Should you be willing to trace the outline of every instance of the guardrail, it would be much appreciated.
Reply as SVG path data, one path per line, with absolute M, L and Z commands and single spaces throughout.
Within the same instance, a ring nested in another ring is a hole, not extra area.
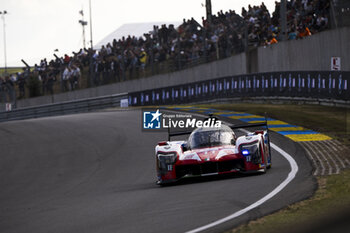
M 106 96 L 76 100 L 72 101 L 67 101 L 59 103 L 43 105 L 33 107 L 29 107 L 25 108 L 15 109 L 11 111 L 4 112 L 0 112 L 0 122 L 26 119 L 42 117 L 62 115 L 79 113 L 93 111 L 106 108 L 113 107 L 119 107 L 122 99 L 128 99 L 128 93 L 123 93 L 121 94 L 117 94 Z

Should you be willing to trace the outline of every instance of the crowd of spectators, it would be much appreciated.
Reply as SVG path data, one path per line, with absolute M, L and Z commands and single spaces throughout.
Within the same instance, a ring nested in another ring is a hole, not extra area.
M 240 15 L 233 10 L 225 12 L 221 11 L 211 17 L 210 22 L 203 17 L 200 25 L 195 19 L 184 20 L 177 29 L 172 25 L 154 26 L 152 31 L 145 33 L 143 37 L 137 38 L 133 36 L 118 38 L 103 46 L 97 51 L 89 49 L 81 49 L 76 53 L 59 58 L 55 55 L 56 59 L 49 62 L 44 59 L 30 71 L 19 73 L 15 79 L 19 89 L 19 97 L 25 97 L 25 86 L 30 86 L 30 96 L 45 94 L 53 94 L 55 82 L 59 81 L 61 91 L 68 91 L 77 89 L 81 87 L 81 78 L 83 70 L 88 78 L 87 86 L 96 86 L 145 76 L 147 72 L 154 74 L 162 71 L 169 72 L 197 64 L 223 58 L 242 52 L 250 46 L 266 46 L 277 43 L 282 39 L 280 20 L 280 2 L 275 1 L 275 10 L 271 15 L 263 2 L 260 6 L 253 6 L 249 5 L 247 9 L 243 8 Z M 287 36 L 289 40 L 300 39 L 326 29 L 329 27 L 330 0 L 289 0 L 287 4 Z M 1 88 L 3 88 L 9 77 L 5 80 L 0 80 Z M 32 87 L 35 83 L 39 85 L 40 89 Z

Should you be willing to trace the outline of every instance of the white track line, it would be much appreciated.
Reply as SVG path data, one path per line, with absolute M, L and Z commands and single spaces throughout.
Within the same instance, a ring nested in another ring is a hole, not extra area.
M 277 194 L 291 182 L 295 177 L 298 171 L 298 166 L 296 162 L 293 158 L 293 157 L 273 143 L 270 143 L 271 147 L 274 149 L 279 153 L 289 162 L 291 169 L 286 179 L 273 190 L 268 194 L 256 202 L 243 209 L 240 210 L 228 216 L 208 224 L 203 226 L 186 232 L 187 233 L 194 233 L 206 230 L 238 217 L 257 207 L 261 205 L 273 197 Z
M 304 148 L 307 148 L 310 152 L 311 150 L 311 154 L 312 154 L 316 157 L 317 161 L 319 161 L 321 168 L 321 172 L 318 174 L 323 175 L 325 174 L 325 167 L 321 159 L 320 158 L 311 146 L 310 147 L 311 142 L 306 142 L 302 144 L 306 147 Z
M 345 159 L 345 160 L 350 167 L 350 161 L 347 159 Z
M 320 159 L 315 158 L 312 154 L 312 153 L 304 144 L 308 142 L 301 142 L 301 144 L 306 151 L 308 156 L 309 156 L 313 164 L 313 166 L 315 169 L 314 173 L 312 174 L 316 176 L 317 176 L 319 172 L 319 165 L 318 167 L 316 161 Z
M 339 149 L 340 148 L 342 150 L 348 148 L 345 146 L 337 140 L 332 140 L 332 143 L 336 145 L 338 148 Z
M 330 143 L 332 143 L 335 147 L 337 151 L 348 150 L 349 148 L 340 143 L 338 140 L 331 140 Z M 344 158 L 345 162 L 349 165 L 350 165 L 350 161 L 346 158 Z
M 341 160 L 337 154 L 338 153 L 334 151 L 331 144 L 325 141 L 319 141 L 319 144 L 322 144 L 324 146 L 325 150 L 325 151 L 328 155 L 334 164 L 335 164 L 336 172 L 334 173 L 339 174 L 340 170 L 340 166 L 337 164 L 339 164 L 344 168 L 345 166 L 343 162 Z
M 330 144 L 332 144 L 335 151 L 340 151 L 339 144 L 338 146 L 335 142 L 335 139 L 331 140 L 329 140 L 330 142 Z
M 344 160 L 340 158 L 337 151 L 338 151 L 338 150 L 331 141 L 333 140 L 330 140 L 326 141 L 322 141 L 326 144 L 327 144 L 330 149 L 329 152 L 330 150 L 339 162 L 341 164 L 342 168 L 345 168 L 346 167 L 343 161 Z
M 339 172 L 339 167 L 336 163 L 332 155 L 329 153 L 328 148 L 326 144 L 321 143 L 321 141 L 315 141 L 315 146 L 316 146 L 321 149 L 319 149 L 320 153 L 322 153 L 324 157 L 328 160 L 331 170 L 329 171 L 329 175 L 334 174 L 333 170 L 335 166 L 335 173 L 338 174 Z M 334 167 L 331 165 L 334 164 Z
M 328 172 L 327 174 L 325 173 L 322 175 L 330 175 L 334 172 L 331 171 L 333 170 L 332 166 L 331 166 L 329 161 L 326 156 L 323 152 L 318 152 L 320 149 L 320 148 L 316 141 L 312 142 L 310 142 L 309 146 L 313 148 L 316 152 L 314 153 L 319 153 L 324 160 L 326 165 L 328 166 Z M 322 146 L 321 148 L 323 150 Z M 327 166 L 326 169 L 327 171 Z

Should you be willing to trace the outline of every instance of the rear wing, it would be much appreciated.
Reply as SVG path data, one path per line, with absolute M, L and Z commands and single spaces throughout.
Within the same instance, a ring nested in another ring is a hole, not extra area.
M 264 123 L 250 124 L 246 124 L 236 125 L 228 126 L 232 129 L 246 128 L 261 127 L 265 127 L 268 131 L 268 126 L 266 122 Z M 168 128 L 168 141 L 170 141 L 171 137 L 178 136 L 186 135 L 191 134 L 193 130 L 179 131 L 174 132 L 170 132 L 170 128 Z
M 265 111 L 264 118 L 266 120 L 260 123 L 252 123 L 237 125 L 231 125 L 230 128 L 233 129 L 246 128 L 261 127 L 265 127 L 265 128 L 268 134 L 269 128 L 268 130 L 267 118 L 267 114 Z
M 229 127 L 232 129 L 248 128 L 259 127 L 264 127 L 267 132 L 267 137 L 269 148 L 270 151 L 270 142 L 269 131 L 267 121 L 266 112 L 265 114 L 265 121 L 261 123 L 257 123 L 251 124 L 251 123 L 235 125 L 230 125 Z M 170 128 L 168 128 L 168 141 L 172 140 L 171 139 L 171 137 L 178 136 L 187 135 L 191 134 L 193 130 L 178 131 L 174 132 L 170 132 Z M 210 118 L 215 118 L 213 119 L 217 120 L 217 118 L 212 116 L 213 115 L 209 115 L 209 117 L 204 120 L 206 120 Z
M 266 119 L 264 123 L 245 124 L 235 125 L 228 126 L 232 129 L 246 128 L 261 127 L 265 127 L 268 131 L 268 126 L 266 121 Z

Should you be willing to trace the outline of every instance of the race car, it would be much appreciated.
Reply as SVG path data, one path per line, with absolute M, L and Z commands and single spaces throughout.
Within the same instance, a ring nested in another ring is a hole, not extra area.
M 230 126 L 222 124 L 221 127 L 204 127 L 198 128 L 192 131 L 169 133 L 168 141 L 161 141 L 155 148 L 157 176 L 157 184 L 162 185 L 175 182 L 179 180 L 187 177 L 206 176 L 240 172 L 242 173 L 255 172 L 261 172 L 265 173 L 267 168 L 271 168 L 271 156 L 270 143 L 267 124 L 264 123 L 260 124 L 251 124 L 235 126 Z M 254 131 L 238 138 L 232 129 L 247 128 L 249 127 L 264 127 L 264 129 Z M 190 134 L 187 140 L 177 141 L 171 141 L 170 137 L 175 136 L 185 135 Z

